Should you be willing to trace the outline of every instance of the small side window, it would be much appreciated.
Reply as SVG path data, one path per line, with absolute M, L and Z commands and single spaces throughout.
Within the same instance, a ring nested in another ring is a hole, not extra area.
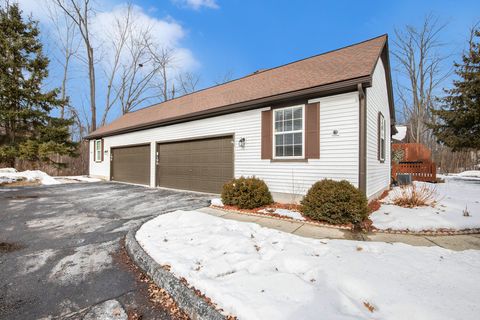
M 386 122 L 384 117 L 382 113 L 379 113 L 378 120 L 378 158 L 381 162 L 385 161 L 386 155 Z
M 94 156 L 94 160 L 97 162 L 101 162 L 102 160 L 102 153 L 103 151 L 102 140 L 95 140 L 94 150 L 95 148 Z

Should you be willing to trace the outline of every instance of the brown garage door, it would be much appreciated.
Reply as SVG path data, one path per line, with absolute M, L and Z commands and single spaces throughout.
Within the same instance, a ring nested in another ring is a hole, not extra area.
M 222 187 L 225 182 L 233 178 L 234 173 L 233 168 L 233 151 L 232 136 L 224 137 L 162 144 L 158 144 L 157 149 L 158 154 L 157 175 L 157 186 L 180 189 L 214 193 L 220 193 Z
M 117 181 L 148 185 L 150 184 L 150 145 L 142 145 L 140 146 L 136 146 L 112 148 L 111 176 L 112 180 Z

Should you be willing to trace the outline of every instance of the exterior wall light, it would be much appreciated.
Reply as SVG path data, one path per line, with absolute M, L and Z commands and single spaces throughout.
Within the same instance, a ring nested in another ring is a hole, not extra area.
M 239 147 L 244 148 L 245 146 L 246 139 L 243 137 L 239 139 L 238 144 Z

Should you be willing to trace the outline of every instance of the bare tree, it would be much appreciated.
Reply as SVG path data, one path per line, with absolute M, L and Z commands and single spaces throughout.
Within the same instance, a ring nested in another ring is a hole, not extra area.
M 432 120 L 430 110 L 434 107 L 435 97 L 435 91 L 451 72 L 442 69 L 442 64 L 447 57 L 440 53 L 440 49 L 443 45 L 439 40 L 439 36 L 445 25 L 439 23 L 437 19 L 432 16 L 427 16 L 419 29 L 408 24 L 404 30 L 395 30 L 394 50 L 392 52 L 397 62 L 396 68 L 399 75 L 404 77 L 397 80 L 397 95 L 401 104 L 404 119 L 407 123 L 411 137 L 412 142 L 429 143 L 432 141 L 431 134 L 426 124 Z
M 148 48 L 149 30 L 143 30 L 135 36 L 131 37 L 126 45 L 128 54 L 128 58 L 126 63 L 122 65 L 120 78 L 115 90 L 119 98 L 122 114 L 128 113 L 144 102 L 150 99 L 158 99 L 159 95 L 155 89 L 154 80 L 156 76 L 161 70 L 162 65 L 156 64 L 154 58 L 150 53 Z
M 67 83 L 69 78 L 70 64 L 73 58 L 78 51 L 79 47 L 79 43 L 77 40 L 77 31 L 74 23 L 64 12 L 60 12 L 56 6 L 54 7 L 48 6 L 47 8 L 49 17 L 54 27 L 56 43 L 60 54 L 60 56 L 55 55 L 58 63 L 62 68 L 62 80 L 60 88 L 60 94 L 63 101 L 67 98 Z M 65 109 L 69 106 L 62 105 L 60 108 L 60 114 L 61 118 L 65 118 Z
M 175 97 L 175 86 L 173 82 L 170 85 L 170 80 L 169 73 L 174 66 L 174 50 L 170 48 L 166 47 L 161 47 L 154 41 L 148 40 L 146 44 L 152 58 L 152 62 L 155 64 L 158 69 L 158 73 L 160 77 L 160 81 L 156 84 L 160 92 L 160 97 L 165 101 L 169 100 Z
M 105 106 L 101 122 L 101 126 L 105 125 L 108 113 L 112 107 L 117 101 L 119 97 L 119 93 L 114 91 L 114 83 L 118 71 L 121 66 L 121 59 L 127 42 L 132 35 L 132 4 L 127 4 L 125 15 L 115 17 L 115 25 L 112 34 L 107 35 L 110 40 L 109 47 L 110 52 L 113 53 L 113 58 L 109 66 L 109 70 L 105 70 L 107 78 L 107 84 Z
M 93 131 L 96 129 L 96 106 L 95 77 L 95 69 L 94 50 L 92 44 L 92 38 L 90 32 L 90 19 L 94 13 L 91 1 L 89 0 L 53 0 L 65 13 L 73 22 L 77 27 L 83 41 L 86 51 L 86 62 L 88 66 L 88 72 L 90 91 L 90 107 L 91 119 L 90 130 Z
M 182 94 L 186 94 L 191 93 L 196 91 L 200 80 L 200 76 L 197 74 L 190 72 L 186 72 L 184 73 L 180 73 L 178 76 L 177 82 L 178 82 Z
M 215 84 L 218 85 L 231 81 L 233 78 L 234 73 L 232 69 L 230 69 L 225 72 L 225 73 L 218 77 L 214 81 Z

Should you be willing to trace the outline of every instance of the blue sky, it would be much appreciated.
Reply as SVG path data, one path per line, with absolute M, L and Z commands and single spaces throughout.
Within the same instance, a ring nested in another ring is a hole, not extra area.
M 150 18 L 169 22 L 181 29 L 181 34 L 174 35 L 174 45 L 189 52 L 191 61 L 185 67 L 201 76 L 201 87 L 210 86 L 227 72 L 232 71 L 234 78 L 243 76 L 256 70 L 273 67 L 371 38 L 386 33 L 392 38 L 394 29 L 403 27 L 407 24 L 419 25 L 427 14 L 434 14 L 440 22 L 448 24 L 440 36 L 446 44 L 442 51 L 458 61 L 462 50 L 465 46 L 469 28 L 480 19 L 480 1 L 305 1 L 267 0 L 263 1 L 245 0 L 134 0 L 133 4 L 137 5 Z M 120 0 L 97 0 L 103 13 L 125 3 Z M 35 8 L 35 0 L 18 0 L 27 11 L 32 10 L 35 17 L 42 20 L 41 14 Z M 85 79 L 79 76 L 74 78 L 72 85 L 76 92 L 87 90 Z M 56 84 L 55 71 L 53 69 L 51 83 Z M 80 96 L 72 96 L 73 101 L 80 103 Z M 114 111 L 109 120 L 119 115 Z M 100 93 L 97 102 L 101 104 L 102 97 Z M 43 29 L 49 29 L 44 23 Z M 103 88 L 96 88 L 101 93 Z

